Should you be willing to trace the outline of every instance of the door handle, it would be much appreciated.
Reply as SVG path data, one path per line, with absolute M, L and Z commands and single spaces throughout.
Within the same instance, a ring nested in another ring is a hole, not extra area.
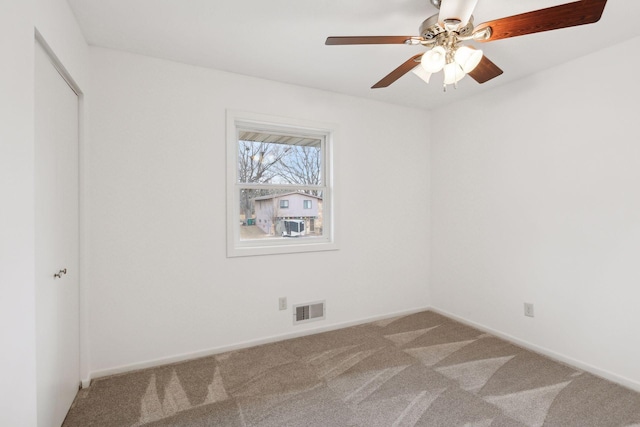
M 60 270 L 59 271 L 58 273 L 54 273 L 53 278 L 54 276 L 54 279 L 63 277 L 61 276 L 67 274 L 67 269 L 65 268 Z

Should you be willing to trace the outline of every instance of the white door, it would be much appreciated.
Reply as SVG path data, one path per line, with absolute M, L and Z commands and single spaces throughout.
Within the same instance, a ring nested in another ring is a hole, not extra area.
M 36 41 L 35 54 L 35 244 L 37 363 L 37 395 L 38 427 L 56 427 L 61 425 L 78 390 L 80 381 L 79 362 L 79 278 L 78 183 L 78 96 L 60 75 L 41 46 Z

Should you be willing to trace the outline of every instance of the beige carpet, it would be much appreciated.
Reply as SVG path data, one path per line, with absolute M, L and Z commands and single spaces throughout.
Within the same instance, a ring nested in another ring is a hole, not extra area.
M 80 391 L 65 422 L 64 427 L 87 426 L 324 426 L 447 426 L 487 427 L 524 426 L 600 426 L 640 427 L 640 394 L 526 350 L 429 311 L 359 326 L 97 380 L 87 389 Z

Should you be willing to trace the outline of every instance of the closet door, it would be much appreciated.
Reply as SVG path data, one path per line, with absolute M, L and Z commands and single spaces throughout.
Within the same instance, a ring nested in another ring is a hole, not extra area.
M 79 278 L 78 168 L 78 96 L 61 76 L 42 47 L 36 41 L 35 52 L 35 209 L 36 334 L 37 392 L 38 426 L 43 427 L 60 426 L 64 419 L 78 390 L 80 381 L 79 360 Z

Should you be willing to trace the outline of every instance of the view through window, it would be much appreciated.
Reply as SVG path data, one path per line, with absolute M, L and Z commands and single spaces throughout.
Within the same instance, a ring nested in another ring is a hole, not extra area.
M 331 219 L 326 210 L 330 203 L 327 199 L 330 189 L 328 181 L 328 133 L 301 128 L 283 128 L 279 125 L 260 124 L 236 122 L 234 151 L 235 159 L 234 197 L 231 203 L 235 204 L 235 224 L 231 233 L 234 237 L 234 247 L 247 248 L 301 246 L 331 242 L 330 224 Z

